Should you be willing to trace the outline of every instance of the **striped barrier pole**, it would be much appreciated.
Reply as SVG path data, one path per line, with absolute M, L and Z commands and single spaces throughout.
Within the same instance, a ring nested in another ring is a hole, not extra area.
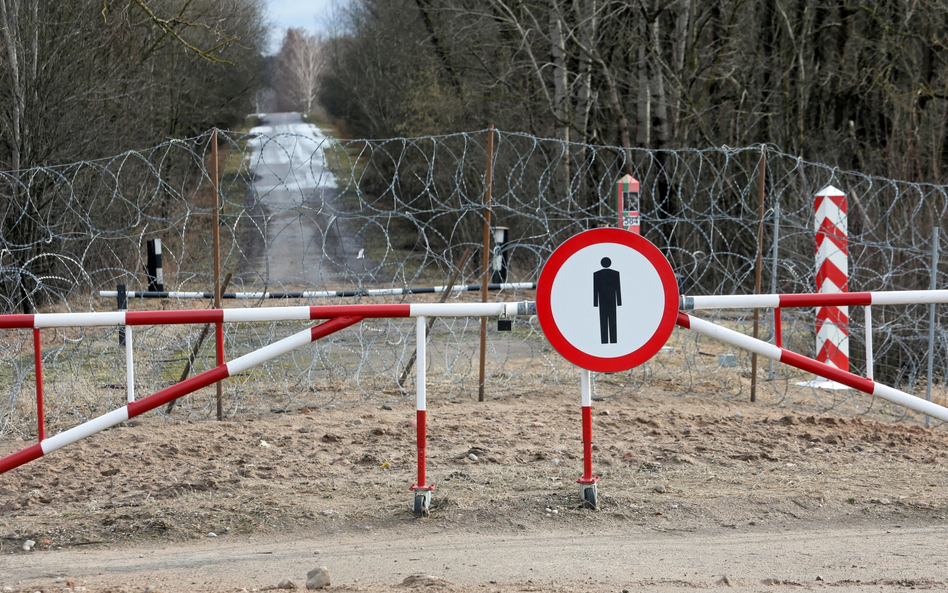
M 163 405 L 178 398 L 227 378 L 361 321 L 363 317 L 355 315 L 343 315 L 328 320 L 314 327 L 307 329 L 179 383 L 168 387 L 138 401 L 130 402 L 125 406 L 46 439 L 35 445 L 0 459 L 0 473 L 6 472 L 77 441 Z
M 0 315 L 0 329 L 22 329 L 66 327 L 124 326 L 225 323 L 246 323 L 251 322 L 324 320 L 342 316 L 357 316 L 367 318 L 450 317 L 507 316 L 532 315 L 536 313 L 535 303 L 530 301 L 504 303 L 440 303 L 341 305 L 182 310 L 155 311 L 15 314 Z
M 816 292 L 821 293 L 848 293 L 847 199 L 843 192 L 832 186 L 827 186 L 816 194 L 814 205 L 816 232 Z M 849 371 L 849 319 L 847 306 L 833 305 L 821 305 L 816 310 L 817 360 L 845 371 Z M 816 387 L 834 388 L 833 384 L 817 380 L 811 384 Z
M 681 296 L 678 308 L 682 310 L 771 308 L 840 306 L 898 305 L 917 304 L 931 304 L 948 303 L 948 290 L 916 290 L 912 291 L 887 291 L 865 292 L 748 295 L 698 296 Z
M 838 368 L 833 365 L 812 359 L 771 344 L 683 313 L 678 312 L 677 325 L 695 332 L 756 353 L 767 358 L 804 370 L 859 391 L 884 399 L 893 403 L 936 418 L 948 422 L 948 408 L 944 407 Z
M 423 287 L 409 288 L 368 289 L 356 290 L 330 291 L 266 292 L 226 292 L 221 295 L 222 299 L 293 299 L 338 298 L 411 295 L 418 294 L 439 294 L 445 292 L 479 292 L 483 287 L 479 284 Z M 214 292 L 182 291 L 127 291 L 128 298 L 164 298 L 187 299 L 214 299 Z M 531 290 L 536 288 L 536 282 L 521 282 L 519 283 L 496 283 L 488 284 L 488 291 L 519 290 Z M 103 298 L 117 298 L 118 291 L 101 290 L 99 294 Z

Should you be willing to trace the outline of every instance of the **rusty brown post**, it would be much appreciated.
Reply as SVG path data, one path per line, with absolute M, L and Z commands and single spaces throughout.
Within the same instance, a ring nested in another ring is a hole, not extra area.
M 481 290 L 481 297 L 482 303 L 487 303 L 487 297 L 490 268 L 490 232 L 493 158 L 493 144 L 494 128 L 492 124 L 488 127 L 487 150 L 487 162 L 485 183 L 486 187 L 485 198 L 485 215 L 483 237 L 483 274 Z M 478 401 L 485 402 L 485 381 L 486 345 L 487 317 L 482 317 L 480 331 L 480 355 Z

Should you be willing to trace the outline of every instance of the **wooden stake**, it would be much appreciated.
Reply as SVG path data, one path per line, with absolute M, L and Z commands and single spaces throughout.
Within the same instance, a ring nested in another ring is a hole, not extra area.
M 485 216 L 483 236 L 483 274 L 481 290 L 481 302 L 486 304 L 488 295 L 488 285 L 490 269 L 490 233 L 492 182 L 493 152 L 493 143 L 494 129 L 493 125 L 489 125 L 487 143 L 487 162 L 485 183 L 486 187 L 485 198 Z M 480 331 L 480 356 L 478 401 L 485 402 L 485 377 L 487 318 L 482 316 Z
M 211 137 L 211 183 L 215 202 L 214 206 L 213 227 L 212 231 L 213 243 L 214 287 L 215 287 L 214 306 L 217 310 L 221 308 L 220 257 L 220 238 L 219 234 L 220 216 L 220 200 L 218 180 L 219 171 L 217 142 L 218 136 L 217 129 L 213 129 Z M 223 323 L 217 323 L 216 334 L 217 366 L 224 364 Z M 216 382 L 217 416 L 218 421 L 223 421 L 222 382 Z
M 755 268 L 755 295 L 760 294 L 761 288 L 763 239 L 764 219 L 766 162 L 766 149 L 762 146 L 759 167 L 759 196 L 757 252 Z M 750 402 L 756 402 L 757 372 L 758 361 L 757 354 L 753 353 L 752 358 Z M 759 332 L 759 308 L 754 308 L 753 317 L 753 337 L 757 340 Z

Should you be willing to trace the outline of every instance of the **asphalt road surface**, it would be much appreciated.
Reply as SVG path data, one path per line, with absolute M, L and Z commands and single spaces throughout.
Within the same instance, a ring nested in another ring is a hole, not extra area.
M 363 269 L 351 224 L 338 216 L 343 211 L 336 182 L 328 168 L 324 150 L 330 142 L 316 126 L 303 122 L 299 113 L 262 114 L 264 124 L 251 130 L 259 136 L 251 143 L 250 171 L 253 175 L 255 189 L 265 208 L 266 250 L 255 258 L 256 270 L 268 285 L 276 284 L 286 289 L 307 290 L 320 290 L 345 283 L 347 270 L 357 272 Z

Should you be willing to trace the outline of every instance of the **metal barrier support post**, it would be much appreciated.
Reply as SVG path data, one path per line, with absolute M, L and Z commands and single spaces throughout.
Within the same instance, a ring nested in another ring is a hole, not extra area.
M 582 430 L 584 461 L 584 469 L 583 476 L 576 481 L 580 484 L 580 493 L 585 505 L 593 509 L 598 509 L 597 484 L 600 478 L 592 475 L 592 428 L 591 405 L 591 372 L 586 369 L 581 369 L 582 411 Z
M 45 438 L 45 426 L 44 413 L 43 390 L 42 363 L 41 340 L 40 330 L 35 328 L 33 329 L 34 353 L 37 411 L 38 431 L 38 442 L 42 442 Z
M 123 284 L 118 284 L 116 293 L 117 303 L 117 310 L 124 313 L 127 309 L 127 295 L 126 286 Z M 126 342 L 126 326 L 122 325 L 118 330 L 119 344 L 124 346 Z
M 431 492 L 435 487 L 426 483 L 426 350 L 427 326 L 425 317 L 419 315 L 416 319 L 416 419 L 417 441 L 417 475 L 418 483 L 410 487 L 414 494 L 413 511 L 416 516 L 427 516 L 430 510 Z

